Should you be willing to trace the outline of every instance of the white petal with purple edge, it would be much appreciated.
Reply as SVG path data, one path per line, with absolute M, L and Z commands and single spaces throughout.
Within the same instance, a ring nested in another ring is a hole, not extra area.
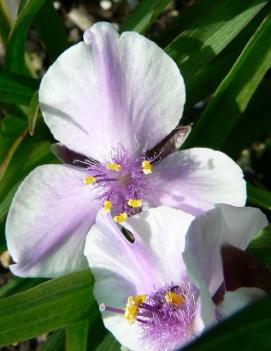
M 127 301 L 127 296 L 132 295 L 150 293 L 160 284 L 179 282 L 186 272 L 182 259 L 182 253 L 184 249 L 185 237 L 186 232 L 193 218 L 192 216 L 174 209 L 161 207 L 148 210 L 136 216 L 127 219 L 125 227 L 131 231 L 135 237 L 135 243 L 128 242 L 110 216 L 101 212 L 97 216 L 96 224 L 92 227 L 87 237 L 85 253 L 95 277 L 94 293 L 98 303 L 103 303 L 114 307 L 123 308 Z M 105 325 L 122 344 L 133 350 L 145 350 L 142 339 L 135 325 L 130 326 L 123 316 L 104 312 L 103 317 Z
M 121 143 L 133 154 L 142 152 L 144 146 L 149 149 L 161 141 L 177 124 L 182 114 L 185 97 L 185 90 L 182 77 L 174 61 L 161 49 L 153 42 L 134 32 L 125 32 L 120 37 L 112 25 L 103 21 L 94 25 L 84 33 L 84 41 L 66 50 L 49 69 L 42 80 L 39 93 L 41 109 L 46 122 L 56 139 L 72 150 L 100 160 L 104 159 L 109 156 L 111 149 Z
M 37 168 L 29 174 L 20 186 L 13 200 L 7 220 L 6 233 L 8 249 L 15 263 L 10 269 L 16 274 L 23 277 L 32 276 L 52 277 L 82 269 L 88 265 L 83 254 L 86 234 L 94 221 L 98 207 L 98 202 L 94 198 L 94 193 L 91 188 L 83 183 L 85 173 L 75 167 L 60 165 L 45 165 Z
M 153 172 L 156 177 L 156 186 L 159 191 L 154 193 L 150 199 L 151 204 L 158 206 L 161 204 L 181 209 L 194 215 L 197 215 L 213 208 L 215 203 L 224 203 L 236 206 L 244 206 L 246 201 L 246 187 L 241 168 L 231 159 L 224 153 L 206 148 L 194 148 L 186 150 L 179 151 L 172 154 L 164 159 L 155 167 Z
M 231 205 L 220 204 L 215 208 L 198 217 L 193 221 L 186 238 L 186 246 L 184 258 L 190 273 L 194 278 L 195 281 L 204 281 L 212 297 L 223 282 L 223 275 L 221 253 L 221 248 L 223 244 L 229 244 L 244 250 L 259 231 L 267 225 L 267 220 L 264 214 L 258 209 L 249 207 L 241 208 L 230 206 Z

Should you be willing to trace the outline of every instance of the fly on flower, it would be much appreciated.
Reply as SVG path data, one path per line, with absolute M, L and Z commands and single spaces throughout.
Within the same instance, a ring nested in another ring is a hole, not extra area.
M 209 211 L 193 220 L 192 216 L 182 211 L 164 207 L 149 210 L 128 219 L 125 225 L 135 235 L 135 243 L 131 244 L 122 236 L 118 227 L 107 214 L 99 212 L 95 226 L 94 224 L 87 237 L 85 252 L 95 278 L 94 294 L 100 306 L 105 326 L 110 330 L 120 343 L 133 351 L 156 350 L 170 351 L 175 350 L 197 337 L 205 328 L 215 323 L 253 301 L 266 295 L 265 291 L 252 284 L 249 288 L 241 287 L 234 291 L 224 291 L 219 300 L 215 303 L 213 299 L 225 285 L 221 253 L 222 246 L 227 244 L 244 250 L 258 231 L 268 224 L 266 218 L 259 210 L 252 208 L 237 208 L 227 205 L 219 205 L 214 209 Z
M 97 212 L 101 208 L 122 225 L 130 217 L 149 207 L 165 205 L 180 209 L 195 215 L 213 208 L 214 204 L 221 202 L 243 207 L 246 199 L 246 191 L 241 168 L 224 154 L 210 149 L 200 148 L 174 152 L 173 142 L 180 143 L 171 133 L 179 123 L 185 102 L 185 89 L 183 79 L 177 66 L 171 58 L 153 42 L 134 32 L 117 33 L 113 26 L 107 23 L 97 23 L 85 32 L 83 41 L 65 51 L 48 70 L 41 82 L 39 97 L 43 117 L 55 138 L 61 144 L 56 147 L 68 164 L 40 166 L 29 174 L 19 188 L 15 196 L 8 216 L 6 229 L 8 248 L 16 264 L 11 267 L 14 273 L 21 276 L 53 276 L 82 269 L 88 265 L 83 254 L 86 236 L 94 222 Z M 170 135 L 170 142 L 161 149 L 161 141 L 167 140 Z

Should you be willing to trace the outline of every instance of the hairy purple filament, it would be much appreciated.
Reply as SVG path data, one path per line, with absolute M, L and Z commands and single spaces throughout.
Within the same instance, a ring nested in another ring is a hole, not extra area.
M 146 339 L 150 342 L 150 345 L 156 345 L 154 349 L 173 350 L 189 338 L 190 339 L 194 336 L 193 327 L 199 293 L 197 288 L 188 280 L 179 286 L 173 285 L 169 287 L 164 287 L 157 290 L 146 299 L 139 307 L 137 318 L 138 324 L 142 332 L 142 337 Z M 183 297 L 184 301 L 179 304 L 171 303 L 166 300 L 165 296 L 169 291 Z
M 138 306 L 138 310 L 135 317 L 135 321 L 138 327 L 142 337 L 148 344 L 150 350 L 173 350 L 182 345 L 187 340 L 189 340 L 194 337 L 194 324 L 199 295 L 198 289 L 187 279 L 182 284 L 166 286 L 156 289 L 153 293 L 146 297 L 145 301 Z M 99 309 L 102 311 L 117 313 L 125 315 L 126 310 L 101 304 Z M 166 295 L 171 292 L 182 298 L 180 303 L 169 302 L 166 298 Z
M 118 147 L 113 150 L 110 162 L 101 163 L 91 160 L 89 162 L 87 170 L 86 168 L 87 175 L 95 177 L 94 185 L 96 188 L 98 193 L 98 197 L 102 202 L 109 201 L 112 203 L 112 210 L 113 214 L 117 214 L 125 212 L 129 216 L 136 214 L 141 212 L 141 206 L 136 208 L 129 205 L 128 203 L 130 199 L 138 199 L 144 201 L 152 189 L 152 182 L 149 175 L 144 173 L 142 167 L 142 162 L 145 160 L 152 161 L 143 156 L 137 157 L 133 157 L 126 151 L 122 145 L 118 145 Z M 120 166 L 120 170 L 109 169 L 107 164 L 114 164 Z

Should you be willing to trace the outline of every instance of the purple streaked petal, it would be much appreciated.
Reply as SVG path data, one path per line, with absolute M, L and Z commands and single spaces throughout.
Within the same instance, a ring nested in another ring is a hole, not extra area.
M 87 265 L 83 252 L 86 235 L 95 218 L 98 206 L 90 187 L 86 186 L 82 180 L 86 174 L 75 167 L 60 165 L 46 165 L 37 168 L 25 179 L 19 188 L 13 200 L 7 220 L 6 231 L 8 248 L 11 255 L 16 264 L 11 266 L 11 270 L 16 274 L 22 276 L 38 276 L 51 277 L 81 269 Z
M 85 253 L 95 277 L 94 293 L 98 303 L 104 303 L 113 307 L 124 308 L 128 295 L 151 294 L 157 288 L 166 284 L 180 283 L 186 274 L 186 269 L 182 260 L 182 253 L 184 249 L 186 231 L 194 217 L 174 209 L 161 207 L 154 209 L 150 209 L 128 219 L 124 226 L 133 233 L 135 240 L 133 244 L 127 241 L 116 224 L 109 215 L 99 211 L 96 221 L 87 236 Z M 135 325 L 130 326 L 122 316 L 106 312 L 103 316 L 104 324 L 122 344 L 133 350 L 137 350 L 139 346 L 141 350 L 148 350 L 150 345 L 145 346 L 140 332 Z
M 49 69 L 42 80 L 40 90 L 40 103 L 44 118 L 55 138 L 74 151 L 101 160 L 110 154 L 112 148 L 121 142 L 131 154 L 140 154 L 144 148 L 150 149 L 156 145 L 177 125 L 182 113 L 185 97 L 185 91 L 182 77 L 174 61 L 155 44 L 137 33 L 131 32 L 123 33 L 120 37 L 111 24 L 101 22 L 94 25 L 84 33 L 84 41 L 66 50 Z
M 143 291 L 152 289 L 154 282 L 157 282 L 159 276 L 156 270 L 156 258 L 151 256 L 148 248 L 140 237 L 132 229 L 135 239 L 134 243 L 129 242 L 122 233 L 119 225 L 114 222 L 110 214 L 100 210 L 97 215 L 96 222 L 92 227 L 88 234 L 86 242 L 85 254 L 94 273 L 96 272 L 108 271 L 109 278 L 112 275 L 120 277 L 129 282 L 134 286 L 134 294 L 141 294 Z M 100 280 L 101 276 L 99 272 L 96 277 L 96 282 Z M 116 294 L 123 294 L 116 290 Z
M 182 211 L 165 207 L 159 207 L 157 208 L 148 210 L 136 216 L 129 218 L 127 222 L 131 228 L 129 228 L 132 232 L 137 234 L 150 248 L 150 252 L 157 262 L 156 267 L 156 271 L 159 271 L 160 281 L 169 284 L 173 282 L 178 282 L 186 276 L 186 268 L 181 257 L 185 247 L 185 238 L 189 227 L 194 218 L 194 217 Z
M 188 232 L 184 257 L 188 270 L 193 278 L 195 284 L 204 281 L 211 297 L 212 297 L 224 281 L 221 253 L 221 247 L 225 244 L 229 244 L 244 250 L 257 232 L 267 225 L 267 221 L 265 215 L 258 209 L 247 207 L 243 208 L 239 208 L 228 205 L 220 204 L 214 209 L 196 218 L 192 223 Z
M 150 200 L 151 204 L 158 206 L 162 204 L 168 206 L 175 207 L 196 215 L 213 208 L 215 203 L 224 203 L 236 206 L 244 206 L 246 199 L 246 187 L 242 172 L 239 166 L 225 154 L 206 148 L 194 148 L 173 153 L 160 162 L 154 169 L 154 175 L 156 175 L 157 181 L 156 186 L 159 191 L 155 192 L 153 196 Z

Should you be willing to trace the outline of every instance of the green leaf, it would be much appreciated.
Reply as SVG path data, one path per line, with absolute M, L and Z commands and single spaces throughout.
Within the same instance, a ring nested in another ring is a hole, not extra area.
M 0 40 L 2 41 L 4 48 L 6 45 L 8 40 L 8 36 L 10 31 L 11 25 L 11 20 L 9 14 L 8 9 L 6 5 L 5 0 L 0 0 Z
M 6 248 L 5 231 L 5 224 L 4 222 L 0 222 L 0 254 L 6 250 L 8 248 Z
M 254 186 L 248 183 L 247 185 L 248 197 L 248 202 L 251 206 L 252 205 L 264 208 L 264 209 L 271 210 L 271 193 L 261 188 L 257 187 Z
M 0 345 L 6 345 L 21 340 L 28 339 L 41 334 L 67 326 L 80 320 L 91 316 L 95 317 L 99 312 L 94 298 L 92 294 L 93 277 L 89 271 L 83 271 L 70 274 L 66 276 L 51 280 L 29 290 L 0 300 Z
M 208 0 L 194 5 L 199 14 L 194 16 L 194 20 L 190 21 L 184 31 L 170 44 L 166 47 L 166 51 L 176 62 L 180 67 L 183 74 L 186 80 L 190 80 L 193 75 L 209 62 L 225 48 L 265 5 L 268 1 L 259 0 L 239 1 L 225 2 L 218 0 Z
M 269 225 L 265 228 L 264 228 L 250 244 L 248 248 L 248 252 L 252 255 L 256 257 L 266 265 L 270 268 L 271 268 L 271 257 L 270 253 L 271 249 L 271 225 Z
M 40 110 L 39 105 L 39 91 L 36 91 L 33 95 L 32 99 L 31 100 L 28 115 L 28 120 L 29 132 L 32 137 L 34 134 L 37 118 L 38 118 Z
M 2 137 L 0 141 L 1 150 L 0 151 L 0 181 L 2 180 L 6 172 L 10 162 L 15 152 L 26 136 L 28 132 L 28 128 L 26 125 L 25 121 L 19 119 L 15 117 L 8 116 L 2 120 L 0 124 L 0 134 Z
M 27 36 L 29 29 L 32 24 L 35 17 L 37 13 L 44 4 L 46 0 L 28 0 L 25 6 L 18 16 L 10 34 L 7 46 L 5 61 L 5 66 L 8 71 L 28 75 L 29 71 L 26 66 L 25 61 L 25 47 Z
M 39 83 L 37 80 L 6 72 L 0 69 L 0 101 L 8 103 L 26 105 L 28 105 L 31 99 L 33 94 L 38 88 Z
M 7 195 L 4 199 L 4 200 L 0 202 L 0 223 L 3 222 L 7 214 L 13 198 L 17 190 L 19 185 L 20 185 L 20 181 L 19 183 L 15 184 L 16 185 L 12 188 L 11 189 Z
M 85 351 L 87 350 L 88 338 L 88 334 L 89 320 L 90 319 L 86 318 L 70 325 L 66 328 L 66 351 Z
M 20 182 L 32 169 L 39 165 L 46 163 L 57 163 L 59 162 L 56 158 L 50 151 L 51 142 L 49 132 L 42 119 L 38 119 L 38 127 L 36 132 L 34 136 L 27 135 L 25 139 L 21 144 L 14 154 L 11 160 L 4 176 L 0 184 L 0 203 L 5 200 L 10 192 L 14 186 Z
M 41 39 L 44 44 L 52 63 L 56 58 L 65 50 L 69 47 L 65 27 L 63 23 L 55 9 L 52 1 L 46 1 L 37 14 L 35 18 L 33 23 L 38 32 Z
M 246 308 L 239 313 L 230 318 L 208 331 L 201 337 L 197 339 L 194 343 L 182 349 L 182 351 L 210 351 L 247 350 L 254 350 L 255 348 L 262 351 L 265 350 L 270 350 L 271 346 L 270 330 L 271 324 L 271 297 L 268 297 Z
M 16 277 L 13 278 L 9 279 L 7 283 L 3 286 L 0 289 L 0 299 L 13 295 L 31 288 L 47 280 L 41 278 L 29 279 L 31 278 L 24 279 Z
M 250 101 L 248 106 L 244 113 L 232 130 L 222 148 L 223 151 L 232 157 L 236 159 L 245 148 L 249 148 L 254 142 L 258 141 L 267 134 L 271 132 L 271 124 L 270 122 L 271 118 L 270 101 L 271 81 L 265 78 L 261 83 Z
M 120 350 L 120 346 L 119 342 L 115 339 L 111 333 L 108 333 L 103 340 L 95 350 L 96 351 L 118 351 Z
M 242 51 L 246 44 L 266 15 L 266 10 L 267 6 L 265 6 L 246 26 L 224 49 L 209 62 L 202 67 L 199 71 L 190 75 L 186 81 L 187 98 L 186 105 L 186 109 L 195 105 L 195 103 L 199 102 L 207 98 L 215 91 L 222 80 L 223 80 Z
M 145 31 L 158 16 L 168 4 L 169 4 L 170 0 L 142 0 L 137 6 L 135 10 L 131 14 L 121 27 L 120 30 L 121 32 L 128 31 L 136 31 L 141 33 Z
M 64 329 L 60 329 L 52 334 L 49 338 L 47 342 L 43 346 L 41 350 L 42 351 L 63 351 L 65 346 L 65 331 Z
M 28 133 L 28 128 L 27 126 L 21 133 L 14 141 L 4 158 L 0 164 L 0 181 L 2 180 L 6 172 L 10 162 L 13 156 L 17 149 L 24 139 Z
M 5 116 L 0 122 L 0 164 L 4 159 L 9 149 L 12 145 L 13 144 L 15 139 L 21 134 L 26 127 L 27 126 L 26 121 L 23 120 L 14 116 Z
M 246 108 L 250 99 L 253 95 L 258 86 L 271 64 L 271 49 L 270 45 L 271 27 L 271 15 L 269 15 L 261 24 L 244 49 L 236 62 L 228 74 L 222 82 L 216 91 L 207 107 L 194 127 L 185 146 L 190 147 L 194 145 L 211 147 L 216 149 L 221 147 L 234 126 L 237 122 L 241 114 Z

